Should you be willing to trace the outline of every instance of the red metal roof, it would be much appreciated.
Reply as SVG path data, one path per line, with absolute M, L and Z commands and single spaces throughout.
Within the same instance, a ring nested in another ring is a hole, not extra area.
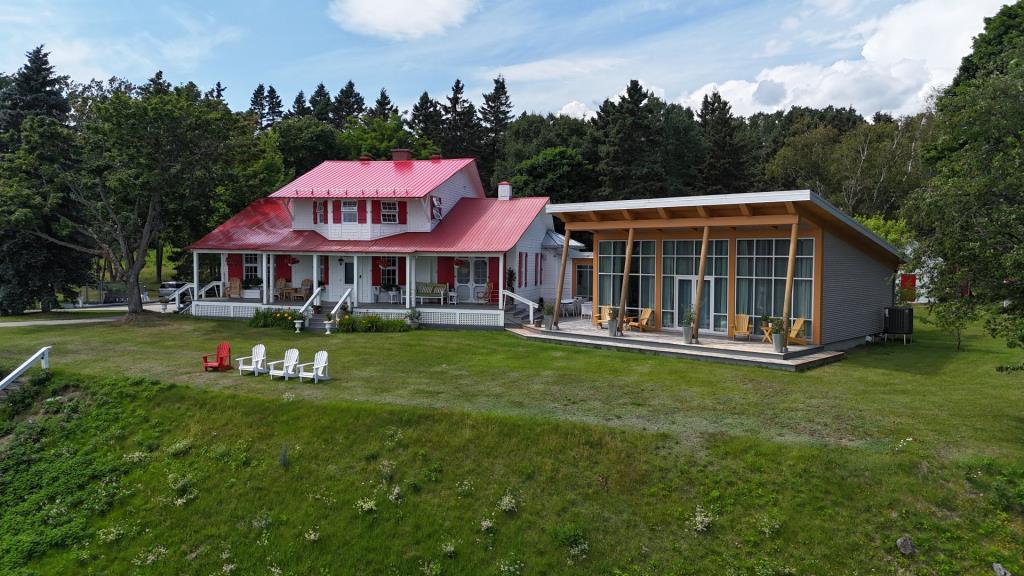
M 345 197 L 374 198 L 386 197 L 393 198 L 416 198 L 425 196 L 462 169 L 471 170 L 470 179 L 479 196 L 485 196 L 472 158 L 427 160 L 374 161 L 370 160 L 340 161 L 326 161 L 302 175 L 269 196 L 274 198 Z
M 329 240 L 316 231 L 292 230 L 291 216 L 285 200 L 277 198 L 267 198 L 256 201 L 191 246 L 191 250 L 211 250 L 298 253 L 316 252 L 331 253 L 505 253 L 513 247 L 548 202 L 547 197 L 526 197 L 507 200 L 491 198 L 462 198 L 432 232 L 408 232 L 369 241 Z

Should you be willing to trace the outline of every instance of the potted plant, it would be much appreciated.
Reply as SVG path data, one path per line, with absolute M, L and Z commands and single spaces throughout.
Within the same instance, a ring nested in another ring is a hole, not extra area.
M 262 283 L 262 279 L 258 278 L 251 278 L 243 280 L 242 285 L 242 298 L 251 299 L 260 299 L 262 295 L 261 291 Z
M 406 317 L 408 325 L 413 329 L 417 329 L 421 318 L 421 313 L 417 308 L 413 308 L 407 313 Z
M 516 285 L 516 270 L 510 267 L 507 271 L 505 276 L 506 280 L 506 285 L 505 290 L 509 292 L 513 292 Z
M 787 350 L 786 341 L 787 339 L 785 323 L 781 317 L 771 317 L 768 321 L 772 331 L 772 340 L 773 348 L 776 353 L 783 353 Z
M 543 323 L 544 329 L 548 330 L 552 330 L 553 326 L 554 318 L 554 308 L 553 304 L 548 303 L 543 305 Z
M 695 317 L 693 309 L 688 309 L 680 316 L 680 321 L 685 343 L 691 343 L 693 338 L 693 324 Z
M 614 307 L 610 307 L 608 311 L 608 321 L 607 323 L 608 333 L 610 337 L 614 337 L 618 335 L 619 331 L 618 326 L 618 309 Z

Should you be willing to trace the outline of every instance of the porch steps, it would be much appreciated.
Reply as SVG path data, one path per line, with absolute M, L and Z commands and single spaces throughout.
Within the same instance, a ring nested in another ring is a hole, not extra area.
M 505 328 L 523 327 L 529 325 L 529 315 L 525 307 L 515 306 L 508 306 L 505 310 Z
M 327 328 L 325 324 L 328 318 L 328 314 L 313 314 L 309 319 L 308 324 L 305 330 L 312 332 L 325 332 Z
M 826 350 L 821 347 L 814 347 L 785 355 L 772 353 L 760 353 L 752 351 L 717 349 L 699 345 L 674 344 L 649 340 L 602 337 L 540 330 L 536 328 L 522 326 L 505 328 L 510 332 L 524 338 L 546 342 L 602 349 L 646 353 L 679 358 L 713 361 L 723 363 L 757 366 L 790 371 L 802 371 L 838 361 L 846 356 L 843 352 Z

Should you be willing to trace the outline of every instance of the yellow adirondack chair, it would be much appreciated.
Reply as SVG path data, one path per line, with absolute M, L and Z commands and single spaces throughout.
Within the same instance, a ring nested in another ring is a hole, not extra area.
M 805 319 L 801 318 L 795 319 L 788 336 L 788 342 L 792 344 L 803 345 L 808 345 L 808 339 L 800 334 L 804 331 L 805 323 Z
M 749 342 L 751 334 L 751 317 L 748 315 L 742 314 L 738 314 L 734 316 L 733 331 L 734 339 L 744 335 Z
M 228 285 L 228 289 L 227 294 L 229 298 L 241 298 L 241 281 L 238 277 L 234 277 L 229 279 Z
M 626 318 L 625 321 L 624 326 L 630 329 L 638 329 L 643 332 L 651 328 L 650 324 L 650 320 L 653 312 L 652 309 L 645 308 L 641 310 L 640 318 Z
M 599 306 L 599 314 L 596 320 L 598 326 L 603 328 L 606 322 L 610 321 L 610 306 Z

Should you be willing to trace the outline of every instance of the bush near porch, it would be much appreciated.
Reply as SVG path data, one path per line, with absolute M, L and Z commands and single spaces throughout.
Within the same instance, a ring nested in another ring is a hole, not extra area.
M 1024 569 L 1024 512 L 1020 508 L 1024 374 L 994 372 L 1020 355 L 972 328 L 961 355 L 932 326 L 918 325 L 917 342 L 856 350 L 842 363 L 801 374 L 541 344 L 494 332 L 424 330 L 399 334 L 294 334 L 254 329 L 231 321 L 202 321 L 146 316 L 137 325 L 16 328 L 0 354 L 0 364 L 14 365 L 42 344 L 54 343 L 54 379 L 35 404 L 12 422 L 17 429 L 0 447 L 0 565 L 4 570 L 40 573 L 178 573 L 497 574 L 521 563 L 521 574 L 986 574 L 997 561 L 1015 574 Z M 317 385 L 198 371 L 198 357 L 225 337 L 239 350 L 262 340 L 273 360 L 287 347 L 331 353 L 333 380 Z M 918 553 L 908 559 L 895 550 L 895 539 L 910 533 Z M 147 374 L 175 385 L 139 378 Z
M 361 315 L 344 315 L 340 317 L 337 322 L 337 331 L 345 333 L 366 333 L 379 332 L 384 333 L 405 332 L 411 328 L 406 321 L 397 319 L 385 319 L 378 315 L 372 314 L 363 314 Z
M 275 327 L 279 328 L 294 329 L 294 321 L 303 319 L 302 315 L 295 311 L 291 310 L 267 308 L 262 308 L 255 311 L 253 315 L 248 322 L 249 326 L 259 328 Z

